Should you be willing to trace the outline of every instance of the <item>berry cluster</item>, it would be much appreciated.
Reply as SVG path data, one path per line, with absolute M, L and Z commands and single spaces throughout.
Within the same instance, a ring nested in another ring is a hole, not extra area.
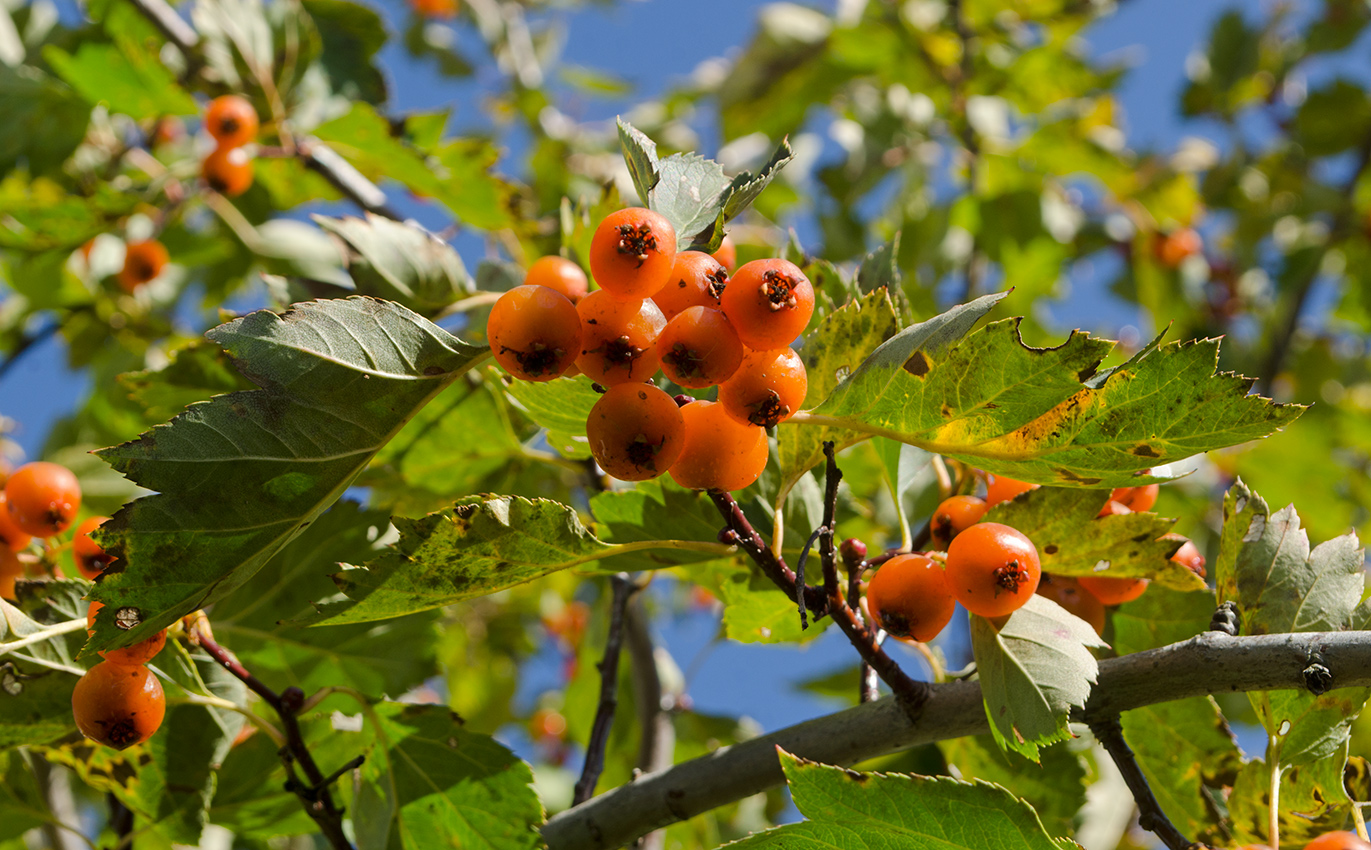
M 99 653 L 105 659 L 83 674 L 73 693 L 73 711 L 76 724 L 86 737 L 119 750 L 148 739 L 162 723 L 166 700 L 157 678 L 145 665 L 162 649 L 167 639 L 165 630 L 135 645 Z M 72 527 L 81 504 L 81 488 L 75 475 L 67 468 L 51 462 L 31 462 L 20 467 L 4 480 L 0 498 L 0 596 L 15 599 L 15 583 L 24 572 L 18 553 L 29 548 L 34 538 L 49 540 Z M 93 581 L 113 559 L 88 535 L 109 518 L 93 515 L 76 527 L 70 546 L 75 566 L 82 576 Z M 87 628 L 92 634 L 95 618 L 103 603 L 92 601 L 87 612 Z M 54 566 L 53 575 L 60 578 L 62 573 Z
M 1042 573 L 1037 549 L 1028 537 L 1008 525 L 982 521 L 988 508 L 1038 486 L 1001 476 L 987 476 L 986 496 L 957 495 L 944 500 L 931 515 L 929 529 L 933 552 L 896 555 L 882 564 L 867 586 L 867 607 L 878 625 L 894 637 L 926 642 L 938 635 L 951 619 L 957 601 L 971 613 L 992 619 L 1004 618 L 1023 605 L 1033 593 L 1046 596 L 1103 634 L 1106 608 L 1136 599 L 1147 589 L 1148 579 L 1095 577 L 1073 578 Z M 1159 487 L 1155 485 L 1115 489 L 1100 516 L 1149 510 L 1156 501 Z M 1203 576 L 1205 560 L 1193 543 L 1177 534 L 1163 537 L 1183 543 L 1170 559 Z
M 804 366 L 790 344 L 802 333 L 814 310 L 814 288 L 798 267 L 782 259 L 762 259 L 745 264 L 729 276 L 736 254 L 727 239 L 718 253 L 677 252 L 674 228 L 664 217 L 648 209 L 628 208 L 608 215 L 593 234 L 589 266 L 599 289 L 589 292 L 589 281 L 577 265 L 561 257 L 544 257 L 531 265 L 524 285 L 506 292 L 492 308 L 487 333 L 494 357 L 511 376 L 528 381 L 549 381 L 565 375 L 585 374 L 604 392 L 587 419 L 587 434 L 593 456 L 607 474 L 625 481 L 647 480 L 668 471 L 681 487 L 729 491 L 741 489 L 755 481 L 768 461 L 766 430 L 791 416 L 802 405 L 808 385 Z M 717 401 L 695 400 L 681 405 L 652 381 L 659 370 L 678 387 L 698 390 L 718 386 Z
M 202 161 L 202 176 L 209 187 L 223 195 L 234 197 L 243 194 L 253 183 L 253 173 L 251 161 L 244 147 L 255 140 L 259 127 L 258 115 L 250 102 L 238 95 L 225 95 L 212 100 L 205 114 L 204 121 L 205 129 L 216 142 L 216 148 Z

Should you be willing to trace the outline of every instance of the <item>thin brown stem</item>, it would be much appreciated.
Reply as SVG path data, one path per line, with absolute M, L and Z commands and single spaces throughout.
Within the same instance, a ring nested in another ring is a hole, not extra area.
M 721 539 L 744 550 L 766 575 L 790 598 L 796 599 L 798 590 L 796 576 L 783 559 L 769 548 L 730 494 L 722 491 L 709 491 L 709 495 L 727 524 Z M 828 603 L 825 592 L 820 588 L 807 586 L 802 590 L 806 608 L 817 618 L 826 613 Z
M 1139 808 L 1139 824 L 1159 837 L 1169 850 L 1192 850 L 1205 846 L 1192 842 L 1186 838 L 1169 819 L 1158 802 L 1130 747 L 1124 739 L 1119 714 L 1112 714 L 1089 722 L 1091 730 L 1119 769 Z
M 611 577 L 612 596 L 609 628 L 602 662 L 597 665 L 601 675 L 601 688 L 599 702 L 587 746 L 583 771 L 574 789 L 573 805 L 578 805 L 590 799 L 604 767 L 605 753 L 617 706 L 619 658 L 624 636 L 625 611 L 630 597 L 638 589 L 627 573 L 619 573 Z

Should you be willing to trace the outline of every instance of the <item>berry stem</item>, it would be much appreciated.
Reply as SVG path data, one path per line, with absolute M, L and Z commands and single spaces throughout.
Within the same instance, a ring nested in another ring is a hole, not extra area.
M 351 767 L 346 767 L 332 777 L 326 777 L 317 765 L 304 740 L 298 720 L 298 712 L 303 702 L 303 695 L 296 689 L 288 689 L 283 693 L 299 695 L 299 699 L 289 699 L 273 690 L 247 670 L 235 656 L 216 642 L 206 629 L 196 626 L 190 632 L 190 638 L 218 663 L 260 697 L 278 713 L 286 742 L 280 753 L 291 779 L 287 788 L 299 797 L 306 812 L 317 824 L 321 833 L 335 850 L 354 850 L 343 830 L 342 813 L 333 800 L 328 786 Z M 303 770 L 307 781 L 302 783 L 294 779 L 295 763 Z
M 574 790 L 573 805 L 578 805 L 590 799 L 604 767 L 604 757 L 617 706 L 619 657 L 624 637 L 625 612 L 630 599 L 641 587 L 632 580 L 628 573 L 620 572 L 610 578 L 612 595 L 609 627 L 603 659 L 597 666 L 601 675 L 601 687 L 599 701 L 590 737 L 587 743 L 583 770 Z
M 798 587 L 795 574 L 780 556 L 767 547 L 760 535 L 743 513 L 737 502 L 729 492 L 710 490 L 708 494 L 727 523 L 727 529 L 736 535 L 740 547 L 749 555 L 763 572 L 790 598 L 797 598 Z M 828 604 L 826 596 L 820 588 L 807 586 L 803 590 L 806 608 L 816 617 L 822 617 L 827 611 Z
M 1171 850 L 1192 850 L 1205 846 L 1188 840 L 1168 818 L 1155 797 L 1131 749 L 1124 739 L 1119 714 L 1115 713 L 1089 722 L 1091 730 L 1119 769 L 1139 808 L 1139 825 L 1155 834 Z

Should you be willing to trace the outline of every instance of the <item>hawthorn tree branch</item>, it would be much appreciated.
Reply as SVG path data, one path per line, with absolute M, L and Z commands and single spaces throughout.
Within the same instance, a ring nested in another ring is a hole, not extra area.
M 795 574 L 780 556 L 773 552 L 743 513 L 735 499 L 727 492 L 711 490 L 708 494 L 725 520 L 727 527 L 721 535 L 721 541 L 738 546 L 745 551 L 770 579 L 790 598 L 797 599 L 798 587 Z M 827 612 L 828 603 L 826 595 L 821 588 L 806 586 L 803 591 L 805 606 L 817 619 Z
M 923 744 L 989 732 L 979 682 L 966 680 L 931 686 L 928 700 L 912 717 L 894 700 L 879 700 L 777 731 L 644 776 L 552 817 L 541 830 L 550 850 L 604 850 L 621 846 L 648 832 L 765 790 L 785 781 L 775 752 L 778 746 L 801 757 L 834 765 L 849 765 Z M 1306 633 L 1232 637 L 1219 632 L 1205 632 L 1187 641 L 1100 662 L 1099 678 L 1084 709 L 1073 712 L 1073 719 L 1084 722 L 1149 705 L 1217 693 L 1306 688 L 1304 672 L 1312 652 L 1319 651 L 1333 676 L 1332 688 L 1371 687 L 1371 632 Z
M 590 799 L 603 770 L 605 753 L 617 706 L 619 658 L 624 636 L 625 609 L 631 596 L 638 589 L 628 574 L 620 572 L 611 577 L 612 596 L 609 627 L 603 659 L 598 665 L 601 677 L 601 691 L 590 737 L 587 743 L 583 770 L 574 790 L 573 805 L 578 805 Z
M 1185 837 L 1168 818 L 1157 800 L 1133 752 L 1124 739 L 1119 714 L 1113 714 L 1093 720 L 1089 725 L 1097 739 L 1117 766 L 1139 809 L 1139 825 L 1157 835 L 1170 850 L 1190 850 L 1198 846 Z

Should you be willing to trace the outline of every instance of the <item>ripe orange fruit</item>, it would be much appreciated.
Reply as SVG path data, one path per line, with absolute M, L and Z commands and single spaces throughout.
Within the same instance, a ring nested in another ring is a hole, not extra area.
M 974 496 L 960 495 L 950 497 L 942 502 L 935 510 L 930 520 L 930 527 L 933 543 L 944 550 L 958 534 L 980 521 L 987 509 L 985 500 Z
M 1078 581 L 1074 578 L 1043 573 L 1036 593 L 1055 602 L 1068 612 L 1089 623 L 1098 635 L 1102 635 L 1105 627 L 1105 606 L 1091 594 L 1082 589 Z
M 651 300 L 622 300 L 604 289 L 589 293 L 575 308 L 580 318 L 582 337 L 576 364 L 591 380 L 606 386 L 622 383 L 640 383 L 649 379 L 658 371 L 659 355 L 656 343 L 666 323 L 665 317 Z
M 620 480 L 635 481 L 651 479 L 663 473 L 675 463 L 684 447 L 684 421 L 678 405 L 671 396 L 651 384 L 623 383 L 609 388 L 591 409 L 586 426 L 591 453 L 606 473 Z
M 691 489 L 730 491 L 741 490 L 755 482 L 765 467 L 768 455 L 768 442 L 763 428 L 739 423 L 725 412 L 721 405 L 706 401 L 695 401 L 681 408 L 684 427 L 684 446 L 680 456 L 669 472 L 678 485 Z
M 103 658 L 112 663 L 128 667 L 136 667 L 146 664 L 162 650 L 166 641 L 167 632 L 164 628 L 156 634 L 136 644 L 97 653 Z M 89 604 L 87 617 L 88 635 L 94 635 L 94 625 L 98 611 L 105 606 L 103 602 L 93 601 Z
M 229 197 L 235 197 L 244 193 L 251 187 L 253 180 L 253 170 L 251 160 L 241 148 L 220 145 L 203 160 L 202 167 L 202 174 L 207 185 L 215 191 Z
M 114 559 L 89 537 L 89 534 L 105 522 L 109 517 L 95 516 L 87 519 L 77 527 L 73 541 L 72 551 L 75 564 L 82 576 L 93 581 Z
M 869 610 L 879 626 L 894 637 L 925 642 L 931 641 L 947 626 L 955 611 L 955 601 L 946 584 L 943 568 L 933 560 L 921 554 L 902 554 L 889 559 L 878 570 L 868 584 L 866 594 Z
M 1159 484 L 1152 484 L 1137 487 L 1125 488 L 1116 488 L 1111 493 L 1110 499 L 1123 505 L 1135 513 L 1150 510 L 1156 503 L 1159 493 Z
M 145 741 L 160 727 L 165 713 L 165 695 L 159 681 L 146 667 L 130 667 L 103 660 L 87 671 L 76 684 L 72 697 L 73 715 L 77 726 L 84 736 L 99 743 L 121 750 Z
M 1202 251 L 1203 245 L 1200 235 L 1193 228 L 1180 228 L 1165 234 L 1158 234 L 1154 239 L 1154 252 L 1161 265 L 1171 269 L 1178 268 L 1185 259 Z
M 0 490 L 0 545 L 17 552 L 26 548 L 31 541 L 32 536 L 20 528 L 10 513 L 7 506 L 7 498 L 4 492 Z
M 81 490 L 75 475 L 65 467 L 54 463 L 40 461 L 24 464 L 6 482 L 5 495 L 10 518 L 21 531 L 37 537 L 51 537 L 63 531 L 73 523 L 81 502 Z
M 524 285 L 512 289 L 500 296 L 490 313 L 487 323 L 487 335 L 494 358 L 510 375 L 526 381 L 543 382 L 554 380 L 568 370 L 579 354 L 582 341 L 582 328 L 577 309 L 564 295 L 549 287 Z
M 624 300 L 651 298 L 668 282 L 676 256 L 676 234 L 670 222 L 658 213 L 644 208 L 627 208 L 607 215 L 594 232 L 589 253 L 589 263 L 592 275 L 601 288 Z
M 588 293 L 588 278 L 580 266 L 568 259 L 554 254 L 540 258 L 532 263 L 527 272 L 524 284 L 545 286 L 559 292 L 574 304 Z
M 652 298 L 669 321 L 689 307 L 699 306 L 714 309 L 721 309 L 721 297 L 729 281 L 728 272 L 715 257 L 697 251 L 685 251 L 677 254 L 668 281 Z
M 410 4 L 415 12 L 425 17 L 442 18 L 450 18 L 455 16 L 460 6 L 459 0 L 410 0 Z
M 730 271 L 736 269 L 737 259 L 737 253 L 736 244 L 729 236 L 725 236 L 719 247 L 711 256 L 716 260 L 725 268 Z
M 1150 580 L 1143 578 L 1120 578 L 1097 576 L 1084 576 L 1079 578 L 1080 586 L 1105 605 L 1119 605 L 1137 599 L 1147 588 Z
M 762 351 L 751 351 L 746 354 L 737 370 L 719 386 L 718 400 L 728 414 L 738 421 L 770 428 L 787 419 L 802 407 L 807 391 L 807 374 L 802 360 L 794 350 L 788 347 Z
M 1022 493 L 1036 488 L 1040 485 L 1019 481 L 1002 475 L 988 475 L 986 503 L 988 507 L 1010 500 Z
M 16 581 L 24 576 L 24 568 L 16 553 L 4 545 L 0 545 L 0 596 L 10 600 L 16 600 Z
M 1171 556 L 1170 560 L 1185 566 L 1201 578 L 1206 577 L 1206 559 L 1192 541 L 1178 534 L 1170 533 L 1163 535 L 1161 539 L 1182 541 L 1180 548 Z
M 1002 617 L 1018 609 L 1035 593 L 1040 580 L 1040 563 L 1036 548 L 1029 538 L 1014 528 L 999 523 L 981 522 L 958 534 L 948 547 L 945 571 L 948 585 L 955 598 L 970 612 L 988 618 Z
M 1305 846 L 1305 850 L 1371 850 L 1371 844 L 1361 839 L 1356 833 L 1348 831 L 1335 831 L 1319 836 Z
M 688 308 L 666 323 L 657 341 L 657 350 L 662 370 L 667 377 L 682 387 L 699 389 L 717 385 L 734 374 L 744 359 L 744 348 L 726 316 L 719 310 L 696 306 Z
M 256 111 L 249 101 L 239 95 L 224 95 L 213 100 L 207 109 L 204 120 L 206 131 L 217 141 L 219 148 L 236 148 L 255 140 L 259 127 L 259 120 Z
M 783 259 L 765 259 L 748 262 L 733 274 L 721 298 L 723 308 L 745 346 L 755 351 L 787 347 L 803 333 L 814 311 L 814 292 L 811 284 L 798 267 Z
M 155 240 L 129 242 L 126 247 L 126 254 L 124 264 L 117 277 L 121 289 L 130 293 L 157 277 L 169 260 L 169 253 L 161 243 Z

